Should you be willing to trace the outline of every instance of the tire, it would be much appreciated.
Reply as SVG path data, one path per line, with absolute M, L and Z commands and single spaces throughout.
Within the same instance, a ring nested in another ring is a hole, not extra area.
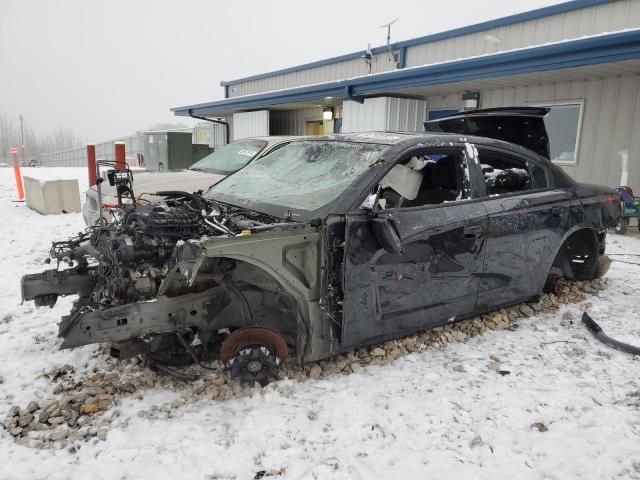
M 629 218 L 621 217 L 620 218 L 617 224 L 615 225 L 614 230 L 616 234 L 624 235 L 626 232 L 629 225 Z M 640 230 L 640 225 L 639 228 Z

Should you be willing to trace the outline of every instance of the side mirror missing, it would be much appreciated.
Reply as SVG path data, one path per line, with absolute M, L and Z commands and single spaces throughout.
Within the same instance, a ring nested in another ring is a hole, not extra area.
M 402 241 L 398 232 L 390 217 L 385 215 L 371 217 L 371 224 L 374 235 L 382 248 L 388 252 L 398 254 L 403 252 L 403 246 Z

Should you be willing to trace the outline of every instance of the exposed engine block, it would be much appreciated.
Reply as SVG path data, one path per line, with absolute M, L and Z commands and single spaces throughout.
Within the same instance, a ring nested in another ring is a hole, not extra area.
M 113 240 L 113 249 L 116 257 L 122 265 L 128 265 L 141 262 L 157 262 L 169 259 L 175 247 L 177 241 L 197 238 L 203 234 L 205 230 L 203 221 L 200 213 L 183 208 L 166 209 L 160 206 L 148 207 L 143 206 L 126 216 L 123 224 L 117 235 Z
M 165 197 L 165 201 L 150 205 L 130 204 L 124 205 L 114 213 L 115 221 L 107 225 L 96 225 L 75 237 L 64 241 L 54 242 L 50 252 L 50 258 L 58 262 L 58 268 L 36 275 L 27 276 L 27 282 L 23 281 L 23 298 L 35 300 L 37 304 L 53 306 L 58 296 L 79 293 L 83 304 L 95 308 L 108 308 L 136 301 L 155 298 L 162 282 L 176 264 L 180 255 L 189 250 L 177 248 L 180 243 L 207 237 L 224 235 L 233 236 L 246 229 L 262 230 L 278 224 L 276 219 L 254 212 L 218 205 L 205 199 L 199 195 L 185 192 L 168 191 L 157 193 Z M 71 268 L 64 270 L 59 267 L 65 263 Z

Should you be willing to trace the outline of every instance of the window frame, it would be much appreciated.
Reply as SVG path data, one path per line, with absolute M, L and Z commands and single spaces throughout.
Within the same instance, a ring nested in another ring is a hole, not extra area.
M 498 147 L 476 144 L 476 148 L 478 152 L 478 170 L 481 176 L 481 181 L 479 186 L 482 200 L 498 198 L 503 198 L 545 191 L 549 191 L 555 189 L 553 178 L 549 166 L 540 161 L 513 151 L 503 149 Z M 543 188 L 535 188 L 507 193 L 490 195 L 487 193 L 485 180 L 482 170 L 482 151 L 494 152 L 499 155 L 515 161 L 521 161 L 525 162 L 527 172 L 532 180 L 531 167 L 533 165 L 542 169 L 545 175 L 547 182 L 547 186 Z
M 577 130 L 573 161 L 557 161 L 552 159 L 548 159 L 554 164 L 564 166 L 577 166 L 578 164 L 579 152 L 581 140 L 585 103 L 585 99 L 578 99 L 574 100 L 553 101 L 529 103 L 529 106 L 536 107 L 546 107 L 551 109 L 556 106 L 568 106 L 579 105 L 580 110 L 579 112 Z M 547 131 L 547 136 L 549 137 L 549 133 Z M 549 138 L 549 143 L 551 143 L 551 139 Z
M 392 162 L 390 162 L 391 166 L 378 178 L 375 180 L 374 185 L 378 185 L 387 173 L 395 166 L 410 158 L 419 154 L 423 155 L 453 152 L 460 154 L 463 160 L 463 167 L 466 165 L 469 176 L 469 197 L 459 200 L 448 202 L 433 204 L 428 204 L 405 207 L 396 207 L 384 209 L 384 212 L 401 212 L 408 211 L 425 210 L 465 204 L 482 201 L 480 194 L 479 187 L 474 180 L 475 172 L 472 167 L 473 163 L 469 157 L 467 147 L 463 144 L 456 144 L 444 147 L 434 146 L 416 146 L 404 151 Z

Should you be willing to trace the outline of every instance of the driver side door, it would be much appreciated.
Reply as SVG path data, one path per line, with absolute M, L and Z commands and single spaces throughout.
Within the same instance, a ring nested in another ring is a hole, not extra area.
M 472 313 L 476 305 L 479 282 L 484 260 L 487 212 L 482 202 L 476 199 L 473 184 L 468 177 L 475 163 L 469 161 L 464 147 L 441 150 L 422 150 L 410 152 L 403 158 L 420 156 L 437 159 L 435 164 L 455 157 L 455 168 L 447 167 L 448 175 L 436 175 L 433 171 L 425 172 L 420 192 L 414 200 L 375 212 L 360 210 L 347 214 L 345 244 L 343 341 L 347 347 L 373 343 L 439 325 Z M 402 251 L 387 251 L 380 245 L 372 228 L 372 215 L 392 226 L 402 244 Z

